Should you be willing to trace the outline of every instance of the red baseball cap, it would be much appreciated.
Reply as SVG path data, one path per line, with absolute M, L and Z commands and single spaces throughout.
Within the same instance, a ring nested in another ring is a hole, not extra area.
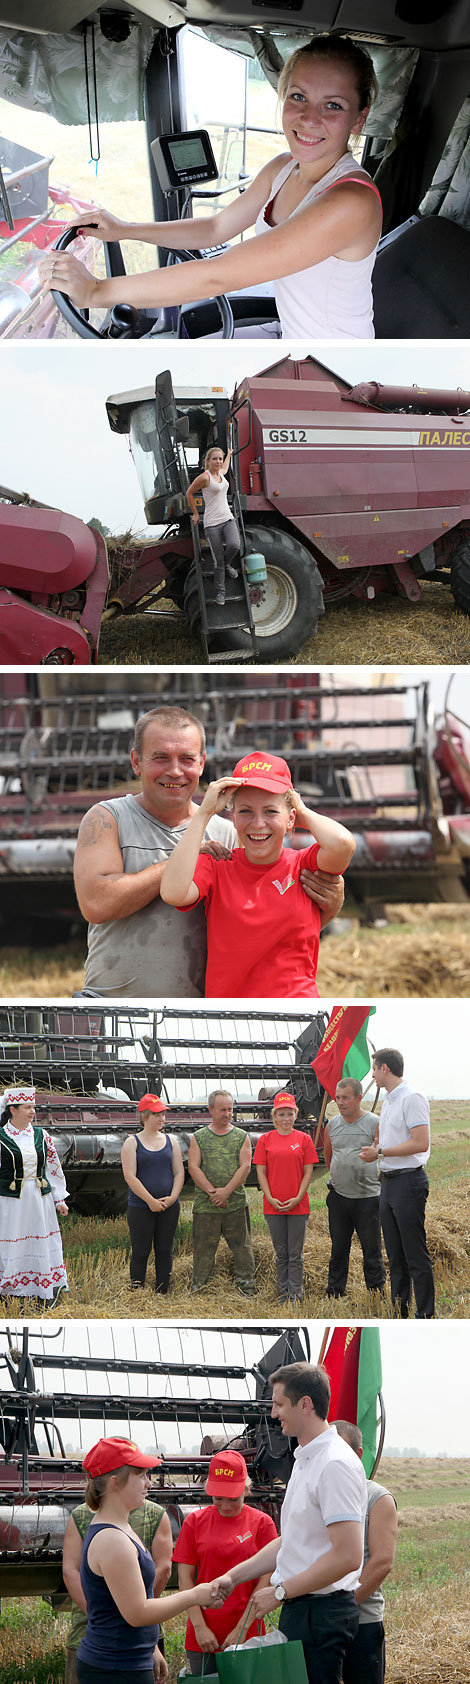
M 295 1098 L 292 1093 L 280 1092 L 275 1095 L 272 1108 L 273 1110 L 279 1108 L 289 1107 L 297 1109 L 297 1104 Z
M 137 1105 L 138 1112 L 150 1112 L 159 1113 L 167 1110 L 168 1106 L 167 1102 L 163 1102 L 158 1096 L 149 1093 L 142 1096 Z
M 211 1459 L 206 1486 L 207 1491 L 210 1495 L 217 1496 L 239 1498 L 245 1491 L 247 1476 L 247 1467 L 244 1457 L 237 1451 L 222 1451 L 214 1455 Z
M 125 1466 L 145 1469 L 161 1465 L 162 1457 L 153 1457 L 141 1450 L 131 1440 L 120 1438 L 101 1438 L 86 1455 L 83 1461 L 83 1466 L 86 1472 L 92 1477 L 97 1477 Z
M 232 774 L 233 778 L 239 779 L 243 785 L 248 785 L 266 790 L 272 793 L 282 794 L 293 788 L 290 770 L 285 760 L 276 756 L 256 751 L 245 756 L 237 763 Z

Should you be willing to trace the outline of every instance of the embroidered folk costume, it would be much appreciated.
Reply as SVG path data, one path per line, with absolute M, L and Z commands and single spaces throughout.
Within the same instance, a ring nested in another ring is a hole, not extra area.
M 67 1277 L 63 1259 L 61 1235 L 56 1210 L 67 1197 L 67 1188 L 57 1153 L 50 1135 L 32 1120 L 19 1127 L 15 1121 L 16 1107 L 35 1106 L 35 1089 L 28 1087 L 12 1087 L 4 1091 L 0 1105 L 0 1293 L 24 1298 L 35 1297 L 51 1303 L 61 1290 L 68 1290 Z

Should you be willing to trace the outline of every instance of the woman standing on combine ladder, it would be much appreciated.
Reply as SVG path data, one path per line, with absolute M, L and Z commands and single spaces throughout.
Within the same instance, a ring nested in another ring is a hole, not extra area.
M 192 513 L 192 521 L 195 526 L 199 524 L 200 518 L 195 501 L 195 492 L 202 490 L 204 501 L 204 531 L 214 560 L 214 581 L 217 606 L 225 606 L 225 572 L 232 578 L 237 578 L 237 570 L 232 564 L 240 549 L 240 537 L 238 527 L 227 502 L 228 482 L 225 477 L 232 453 L 230 447 L 224 457 L 221 447 L 213 446 L 205 453 L 203 472 L 199 474 L 188 488 L 187 497 Z

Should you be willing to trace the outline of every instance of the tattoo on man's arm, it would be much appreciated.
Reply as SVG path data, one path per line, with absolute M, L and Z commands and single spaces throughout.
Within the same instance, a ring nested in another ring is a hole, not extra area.
M 88 812 L 82 821 L 79 834 L 79 843 L 88 846 L 92 846 L 101 840 L 104 832 L 113 828 L 111 820 L 103 809 L 96 809 Z

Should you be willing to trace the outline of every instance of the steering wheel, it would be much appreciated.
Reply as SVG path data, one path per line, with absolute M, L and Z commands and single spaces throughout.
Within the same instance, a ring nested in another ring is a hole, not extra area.
M 125 338 L 136 339 L 153 337 L 160 310 L 140 309 L 126 303 L 118 304 L 107 310 L 102 326 L 98 329 L 91 324 L 89 308 L 81 310 L 71 302 L 67 295 L 56 290 L 52 290 L 53 301 L 66 321 L 81 338 Z M 103 242 L 107 277 L 114 278 L 125 276 L 126 272 L 120 243 L 114 242 Z M 230 302 L 224 294 L 213 299 L 218 308 L 222 326 L 222 338 L 231 339 L 234 333 L 234 321 Z M 64 251 L 76 239 L 81 230 L 79 225 L 65 231 L 54 244 L 53 250 Z M 186 250 L 171 252 L 171 261 L 191 261 L 202 254 Z M 184 323 L 181 309 L 178 309 L 177 333 L 159 334 L 158 337 L 184 337 Z

